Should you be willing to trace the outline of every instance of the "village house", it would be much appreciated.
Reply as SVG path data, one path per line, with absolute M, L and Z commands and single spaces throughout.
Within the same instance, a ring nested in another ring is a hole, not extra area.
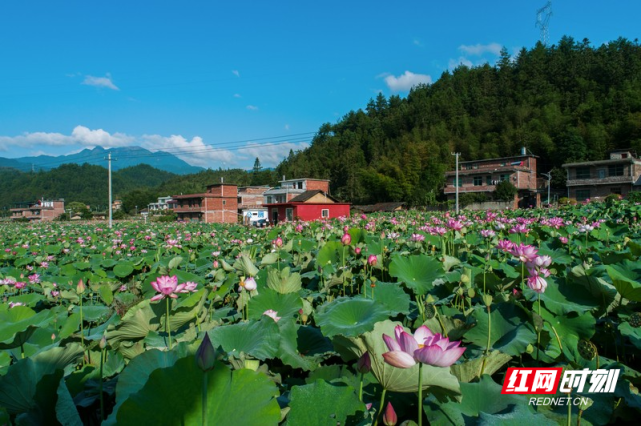
M 263 195 L 265 204 L 280 203 L 284 203 L 289 201 L 307 191 L 315 190 L 319 190 L 325 193 L 329 193 L 329 180 L 305 178 L 297 179 L 292 179 L 286 180 L 284 175 L 283 179 L 280 183 L 280 186 L 265 191 Z
M 151 214 L 158 214 L 168 210 L 173 210 L 177 204 L 176 200 L 175 200 L 170 196 L 166 196 L 164 197 L 158 197 L 157 202 L 148 204 L 146 211 Z
M 306 221 L 335 218 L 350 215 L 350 204 L 340 202 L 329 195 L 329 180 L 311 179 L 304 179 L 293 179 L 281 181 L 281 186 L 265 192 L 265 204 L 269 211 L 271 222 L 274 224 L 285 221 L 301 220 Z
M 177 203 L 174 209 L 179 220 L 196 222 L 215 223 L 238 223 L 238 190 L 237 185 L 220 183 L 207 186 L 206 192 L 197 194 L 177 195 L 172 197 Z
M 64 199 L 54 200 L 47 200 L 44 199 L 33 202 L 19 203 L 15 204 L 14 208 L 11 209 L 11 220 L 26 219 L 30 221 L 52 221 L 65 212 L 64 203 Z
M 270 189 L 270 187 L 266 185 L 261 186 L 254 186 L 240 187 L 238 190 L 238 212 L 243 218 L 243 222 L 248 225 L 261 220 L 268 220 L 267 208 L 264 205 L 264 193 Z
M 528 154 L 524 147 L 519 155 L 509 157 L 459 162 L 459 173 L 458 190 L 459 196 L 468 193 L 486 194 L 490 199 L 497 185 L 500 181 L 509 181 L 517 188 L 518 192 L 514 197 L 513 208 L 535 206 L 540 204 L 539 188 L 542 181 L 537 178 L 537 156 Z M 456 192 L 456 171 L 445 172 L 446 186 L 444 190 L 448 200 L 454 200 Z
M 617 150 L 610 152 L 610 158 L 605 160 L 581 162 L 562 164 L 568 174 L 566 184 L 569 198 L 584 201 L 588 199 L 605 197 L 611 194 L 627 195 L 630 191 L 641 191 L 641 160 L 637 158 L 636 152 L 629 150 Z

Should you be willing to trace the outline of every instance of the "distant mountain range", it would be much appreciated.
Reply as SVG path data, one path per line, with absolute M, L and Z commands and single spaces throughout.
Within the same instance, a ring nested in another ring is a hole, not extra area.
M 55 169 L 63 164 L 76 164 L 81 165 L 85 163 L 92 165 L 107 167 L 106 158 L 109 152 L 116 161 L 112 161 L 112 170 L 118 170 L 142 164 L 146 164 L 158 169 L 181 175 L 195 173 L 205 170 L 204 168 L 192 166 L 174 155 L 161 151 L 152 152 L 143 148 L 135 146 L 131 147 L 114 148 L 107 150 L 101 147 L 96 147 L 92 149 L 86 149 L 76 154 L 62 155 L 57 157 L 45 155 L 10 159 L 0 157 L 0 168 L 12 168 L 22 171 Z

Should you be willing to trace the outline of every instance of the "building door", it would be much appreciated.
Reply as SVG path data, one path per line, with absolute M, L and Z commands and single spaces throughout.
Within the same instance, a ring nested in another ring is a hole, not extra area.
M 278 223 L 278 209 L 272 209 L 272 223 L 274 224 Z

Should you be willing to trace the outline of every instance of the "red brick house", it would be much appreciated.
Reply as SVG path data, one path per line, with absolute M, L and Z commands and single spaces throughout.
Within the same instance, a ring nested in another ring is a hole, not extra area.
M 171 198 L 177 202 L 174 210 L 177 214 L 179 220 L 210 223 L 238 223 L 238 190 L 237 185 L 221 183 L 207 186 L 206 192 L 198 194 L 176 195 Z
M 45 199 L 32 202 L 16 204 L 14 208 L 10 209 L 12 220 L 23 219 L 27 219 L 31 221 L 52 221 L 65 212 L 64 203 L 64 199 L 56 200 L 43 200 Z
M 588 199 L 605 197 L 611 194 L 619 194 L 624 196 L 633 191 L 641 191 L 641 160 L 637 158 L 636 153 L 630 150 L 618 150 L 610 152 L 610 158 L 606 160 L 571 163 L 563 164 L 567 172 L 567 179 L 566 184 L 568 191 L 568 197 L 580 201 Z
M 466 193 L 484 193 L 490 198 L 498 183 L 506 180 L 511 182 L 518 190 L 514 200 L 514 208 L 521 207 L 536 206 L 540 205 L 540 198 L 539 189 L 541 180 L 537 178 L 537 156 L 526 154 L 524 149 L 520 155 L 509 157 L 459 162 L 459 180 L 458 184 L 459 196 Z M 456 192 L 456 171 L 445 172 L 446 186 L 444 190 L 448 200 L 454 200 Z
M 279 222 L 297 220 L 310 221 L 320 219 L 327 219 L 350 215 L 350 203 L 341 203 L 320 189 L 308 190 L 292 198 L 288 202 L 278 203 L 271 203 L 266 205 L 269 211 L 271 222 L 274 224 Z

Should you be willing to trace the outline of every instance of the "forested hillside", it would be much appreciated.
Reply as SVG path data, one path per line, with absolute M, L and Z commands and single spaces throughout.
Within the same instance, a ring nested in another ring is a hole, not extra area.
M 21 172 L 9 169 L 0 170 L 0 209 L 9 208 L 15 203 L 30 201 L 42 198 L 63 198 L 68 202 L 78 201 L 96 207 L 104 209 L 108 203 L 108 172 L 104 167 L 85 164 L 81 166 L 73 164 L 66 164 L 50 171 L 30 172 Z M 156 187 L 177 175 L 159 170 L 147 165 L 140 165 L 113 172 L 112 180 L 114 197 L 123 195 L 137 188 Z
M 632 148 L 641 153 L 641 48 L 637 42 L 620 39 L 594 48 L 587 39 L 579 42 L 565 36 L 558 44 L 548 47 L 539 44 L 530 50 L 523 49 L 512 59 L 504 49 L 496 65 L 471 68 L 460 66 L 452 72 L 445 72 L 434 84 L 414 88 L 406 98 L 380 96 L 369 102 L 364 110 L 351 111 L 335 124 L 324 124 L 310 147 L 302 152 L 292 154 L 277 168 L 278 174 L 294 177 L 308 176 L 331 179 L 332 194 L 352 202 L 405 201 L 418 205 L 429 203 L 442 192 L 444 170 L 453 168 L 454 159 L 451 152 L 462 152 L 461 161 L 514 155 L 522 145 L 539 157 L 539 173 L 555 168 L 555 188 L 564 185 L 565 173 L 558 168 L 567 161 L 602 159 L 613 148 Z

